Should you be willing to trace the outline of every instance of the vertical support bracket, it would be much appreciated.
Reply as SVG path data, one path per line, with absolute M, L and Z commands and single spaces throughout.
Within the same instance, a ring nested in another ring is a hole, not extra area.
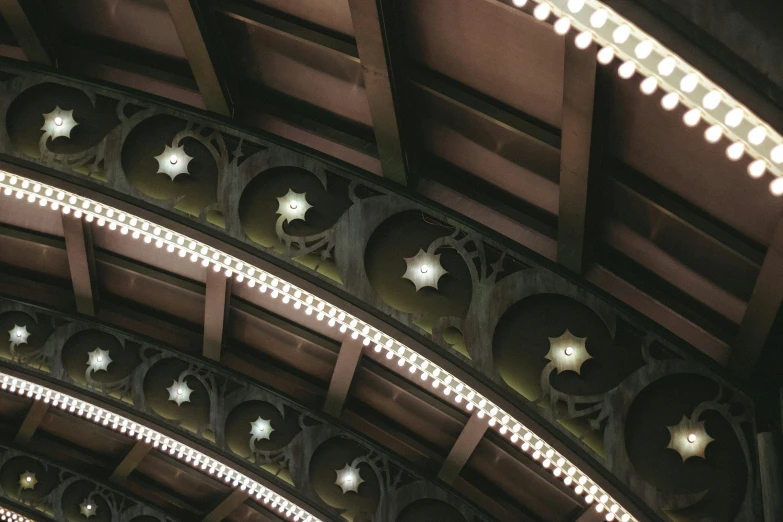
M 470 418 L 451 450 L 446 460 L 443 464 L 438 474 L 438 478 L 448 484 L 452 484 L 457 477 L 488 429 L 488 424 L 485 419 L 479 418 L 476 412 Z
M 341 346 L 331 380 L 324 407 L 325 412 L 335 417 L 339 417 L 343 407 L 357 367 L 361 358 L 363 348 L 362 339 L 353 339 L 347 334 Z
M 217 272 L 208 268 L 206 282 L 203 355 L 207 358 L 220 362 L 225 321 L 227 317 L 228 309 L 230 303 L 231 285 L 230 279 L 221 272 Z

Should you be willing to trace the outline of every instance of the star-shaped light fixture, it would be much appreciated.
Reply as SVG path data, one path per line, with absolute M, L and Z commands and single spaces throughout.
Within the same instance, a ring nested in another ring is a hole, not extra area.
M 28 338 L 30 334 L 27 329 L 25 325 L 21 326 L 15 325 L 9 332 L 10 336 L 9 341 L 11 346 L 15 347 L 21 344 L 27 344 Z
M 50 135 L 54 139 L 63 136 L 70 138 L 70 132 L 78 123 L 72 118 L 73 110 L 65 111 L 58 106 L 52 112 L 43 114 L 44 119 L 44 123 L 41 129 Z
M 684 415 L 679 424 L 667 427 L 670 433 L 670 441 L 667 447 L 678 452 L 684 461 L 692 457 L 697 457 L 706 458 L 705 455 L 706 448 L 714 439 L 706 433 L 704 421 L 694 421 Z
M 37 480 L 35 474 L 26 470 L 24 473 L 20 475 L 19 484 L 22 489 L 26 490 L 30 490 L 34 489 L 35 485 L 37 484 Z
M 103 350 L 98 347 L 93 351 L 88 353 L 88 360 L 87 365 L 94 371 L 98 371 L 102 370 L 107 371 L 109 365 L 112 361 L 109 355 L 109 350 Z
M 405 259 L 408 268 L 402 277 L 413 282 L 417 292 L 424 287 L 431 287 L 437 289 L 439 279 L 448 272 L 440 265 L 440 254 L 431 254 L 422 249 L 413 257 Z
M 188 164 L 193 158 L 188 155 L 184 152 L 184 146 L 176 147 L 165 146 L 164 152 L 155 158 L 159 164 L 158 173 L 163 173 L 167 175 L 174 181 L 176 177 L 182 174 L 188 174 Z
M 257 420 L 250 423 L 251 425 L 251 435 L 253 435 L 253 439 L 259 440 L 261 439 L 265 439 L 269 440 L 272 432 L 276 430 L 272 428 L 270 420 L 265 420 L 259 416 Z
M 167 389 L 169 393 L 169 400 L 175 402 L 176 402 L 179 407 L 183 402 L 190 402 L 190 396 L 193 390 L 189 388 L 187 384 L 184 380 L 180 381 L 175 380 L 172 385 Z
M 298 219 L 305 220 L 305 214 L 312 206 L 306 201 L 306 193 L 299 194 L 290 189 L 285 196 L 277 198 L 279 205 L 277 213 L 283 217 L 285 222 L 286 221 L 290 222 Z
M 97 511 L 97 506 L 91 499 L 87 498 L 80 504 L 79 509 L 80 507 L 80 512 L 85 518 L 89 518 L 96 515 Z
M 343 495 L 350 491 L 358 493 L 359 485 L 364 482 L 360 475 L 359 469 L 347 463 L 341 470 L 336 470 L 337 477 L 335 483 L 337 485 L 342 489 Z
M 586 350 L 586 337 L 582 338 L 575 336 L 567 329 L 561 336 L 554 338 L 549 338 L 550 344 L 550 349 L 545 357 L 552 361 L 557 369 L 558 374 L 564 371 L 573 371 L 580 374 L 582 364 L 587 360 L 592 358 Z

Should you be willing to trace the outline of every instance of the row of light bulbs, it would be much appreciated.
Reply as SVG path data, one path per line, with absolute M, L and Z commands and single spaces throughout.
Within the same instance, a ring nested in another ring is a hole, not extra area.
M 0 507 L 0 521 L 5 522 L 34 522 L 28 518 L 18 514 L 14 512 L 9 509 Z
M 760 178 L 768 171 L 776 177 L 770 184 L 770 192 L 777 196 L 783 195 L 783 137 L 769 125 L 694 68 L 650 36 L 598 0 L 539 0 L 532 14 L 542 22 L 556 16 L 553 26 L 556 33 L 566 35 L 573 29 L 577 31 L 574 42 L 579 49 L 588 49 L 594 41 L 601 47 L 597 55 L 598 62 L 607 65 L 617 58 L 623 62 L 618 69 L 618 75 L 624 79 L 631 79 L 637 72 L 646 78 L 639 85 L 645 95 L 653 95 L 659 88 L 665 92 L 660 103 L 665 110 L 672 111 L 682 104 L 688 109 L 683 116 L 684 125 L 695 128 L 703 119 L 708 126 L 703 136 L 708 143 L 718 143 L 724 136 L 732 142 L 726 149 L 726 156 L 733 161 L 738 161 L 747 155 L 752 159 L 747 168 L 748 174 L 754 178 Z M 529 0 L 511 0 L 516 7 L 526 6 Z
M 130 437 L 134 437 L 200 470 L 216 476 L 234 487 L 238 487 L 294 521 L 320 522 L 320 520 L 292 502 L 238 471 L 174 439 L 130 419 L 85 401 L 17 377 L 0 372 L 0 389 L 45 402 L 53 407 L 58 407 L 67 412 L 84 418 L 102 426 L 111 428 Z
M 201 264 L 236 280 L 282 301 L 330 326 L 339 328 L 340 333 L 362 340 L 365 346 L 373 346 L 375 353 L 384 354 L 389 363 L 395 361 L 401 370 L 406 367 L 411 378 L 417 375 L 422 382 L 429 381 L 432 388 L 459 406 L 487 421 L 490 426 L 548 469 L 556 476 L 561 478 L 589 503 L 595 502 L 597 512 L 606 511 L 606 520 L 626 522 L 636 520 L 592 480 L 542 439 L 469 385 L 423 356 L 362 320 L 316 296 L 285 281 L 276 276 L 199 242 L 145 220 L 74 194 L 14 175 L 0 172 L 0 190 L 6 195 L 81 218 L 145 242 Z

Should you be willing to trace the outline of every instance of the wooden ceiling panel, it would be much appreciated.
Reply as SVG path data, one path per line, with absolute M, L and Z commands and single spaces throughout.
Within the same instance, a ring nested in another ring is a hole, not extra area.
M 354 32 L 348 0 L 298 0 L 293 2 L 289 0 L 253 0 L 258 3 L 334 31 L 347 35 L 353 36 Z
M 47 10 L 57 15 L 50 17 L 59 23 L 61 33 L 67 37 L 67 32 L 82 32 L 141 48 L 167 57 L 185 60 L 185 54 L 166 6 L 164 0 L 75 0 L 65 3 L 54 1 L 47 1 Z
M 365 91 L 361 66 L 357 62 L 337 53 L 297 40 L 262 27 L 221 15 L 222 36 L 224 43 L 238 58 L 234 64 L 234 73 L 239 77 L 282 93 L 335 114 L 350 121 L 371 127 L 372 121 Z M 246 86 L 246 95 L 252 95 L 252 86 Z
M 426 66 L 555 127 L 560 127 L 563 91 L 564 47 L 562 38 L 555 34 L 550 25 L 542 23 L 530 16 L 499 2 L 487 0 L 411 0 L 408 7 L 406 34 L 411 58 Z

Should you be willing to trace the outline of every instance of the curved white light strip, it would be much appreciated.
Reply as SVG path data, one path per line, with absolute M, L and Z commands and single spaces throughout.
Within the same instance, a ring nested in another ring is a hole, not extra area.
M 783 137 L 767 123 L 699 71 L 645 32 L 598 0 L 533 0 L 538 4 L 533 14 L 540 20 L 553 19 L 555 32 L 564 36 L 572 29 L 576 34 L 575 45 L 581 49 L 587 49 L 593 40 L 602 48 L 598 56 L 599 63 L 608 64 L 615 58 L 624 61 L 617 73 L 623 78 L 629 80 L 636 72 L 647 78 L 639 85 L 643 93 L 651 95 L 660 87 L 664 95 L 660 101 L 664 110 L 672 110 L 680 104 L 697 112 L 712 130 L 705 137 L 709 143 L 716 143 L 723 135 L 732 142 L 726 149 L 726 155 L 733 161 L 749 156 L 748 175 L 758 179 L 767 171 L 777 177 L 770 183 L 770 191 L 777 196 L 783 195 L 783 160 Z M 691 112 L 684 122 L 691 127 L 697 124 L 696 113 Z M 514 0 L 514 5 L 521 8 L 527 0 Z
M 294 521 L 321 522 L 319 519 L 287 499 L 240 472 L 170 437 L 121 415 L 111 412 L 82 400 L 15 376 L 0 372 L 0 389 L 39 400 L 68 412 L 85 418 L 93 422 L 113 429 L 146 442 L 202 471 L 206 471 L 249 493 L 266 504 L 271 503 L 271 508 L 276 508 L 279 514 L 285 515 Z
M 5 522 L 34 522 L 33 520 L 19 514 L 7 508 L 0 507 L 0 521 Z
M 577 494 L 583 495 L 586 503 L 596 503 L 597 512 L 606 512 L 606 520 L 628 522 L 637 520 L 603 490 L 600 486 L 532 431 L 470 386 L 420 354 L 369 324 L 303 289 L 298 288 L 276 276 L 207 245 L 156 224 L 83 197 L 9 173 L 0 172 L 0 190 L 5 195 L 63 212 L 110 229 L 165 249 L 169 252 L 202 264 L 248 285 L 281 300 L 308 315 L 315 314 L 317 320 L 326 320 L 330 327 L 338 327 L 341 333 L 349 333 L 353 339 L 362 338 L 365 346 L 373 345 L 376 353 L 384 352 L 387 359 L 396 360 L 399 367 L 407 367 L 411 377 L 418 373 L 422 382 L 429 381 L 434 389 L 440 389 L 444 395 L 469 412 L 476 410 L 479 418 L 487 418 L 488 424 L 538 461 L 566 484 L 574 487 Z

